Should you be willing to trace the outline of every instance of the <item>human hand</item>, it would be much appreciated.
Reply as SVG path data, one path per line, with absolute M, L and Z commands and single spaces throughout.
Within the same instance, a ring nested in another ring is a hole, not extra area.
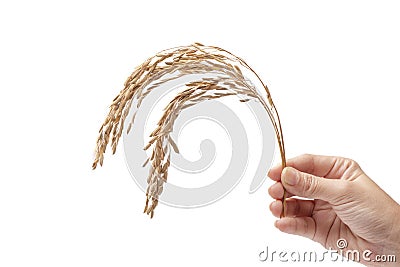
M 279 166 L 272 168 L 268 174 L 270 178 L 277 182 L 269 188 L 269 194 L 276 200 L 270 204 L 270 209 L 273 215 L 279 218 L 282 208 L 282 199 L 285 187 L 287 194 L 286 216 L 276 221 L 275 226 L 283 232 L 303 236 L 320 243 L 326 248 L 335 249 L 337 240 L 342 239 L 347 240 L 347 250 L 357 250 L 361 252 L 368 249 L 373 253 L 369 258 L 373 259 L 377 255 L 395 255 L 400 265 L 400 206 L 364 173 L 356 162 L 346 158 L 310 155 L 303 155 L 287 161 L 287 166 L 284 170 Z M 367 262 L 361 258 L 362 263 L 372 266 L 380 265 L 378 262 Z M 307 199 L 298 199 L 293 196 L 298 196 Z

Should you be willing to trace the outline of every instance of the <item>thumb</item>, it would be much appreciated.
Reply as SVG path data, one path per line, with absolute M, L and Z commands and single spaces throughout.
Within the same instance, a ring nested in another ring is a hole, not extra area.
M 284 187 L 288 192 L 294 195 L 301 197 L 316 199 L 320 199 L 328 202 L 334 204 L 335 200 L 346 192 L 343 188 L 344 184 L 344 181 L 339 179 L 329 179 L 316 176 L 307 173 L 301 172 L 291 167 L 287 167 L 282 171 L 281 180 Z

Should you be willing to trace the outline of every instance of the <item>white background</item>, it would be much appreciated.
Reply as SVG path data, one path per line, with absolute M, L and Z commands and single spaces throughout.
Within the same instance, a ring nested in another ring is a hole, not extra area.
M 396 1 L 249 1 L 136 1 L 1 1 L 0 6 L 0 67 L 1 157 L 0 180 L 0 266 L 225 266 L 262 266 L 275 264 L 259 262 L 257 254 L 267 246 L 276 250 L 323 250 L 320 245 L 300 237 L 286 235 L 273 228 L 274 219 L 267 208 L 271 200 L 267 193 L 270 180 L 254 195 L 247 194 L 250 177 L 244 177 L 243 182 L 224 199 L 206 208 L 187 210 L 160 205 L 153 220 L 142 214 L 144 196 L 129 175 L 120 148 L 115 156 L 107 155 L 104 167 L 94 171 L 90 169 L 97 131 L 107 112 L 107 107 L 135 66 L 161 49 L 198 42 L 222 47 L 245 59 L 260 75 L 268 85 L 281 115 L 288 157 L 304 153 L 339 155 L 356 159 L 370 176 L 395 199 L 399 201 L 398 153 L 400 149 L 398 119 L 399 109 L 400 37 L 400 4 Z

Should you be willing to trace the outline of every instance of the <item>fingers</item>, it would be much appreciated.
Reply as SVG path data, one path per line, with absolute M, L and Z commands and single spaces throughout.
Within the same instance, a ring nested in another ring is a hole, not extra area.
M 349 167 L 356 164 L 355 162 L 349 159 L 339 157 L 325 156 L 306 154 L 287 160 L 287 166 L 292 167 L 300 171 L 312 174 L 318 176 L 333 179 L 339 179 Z M 281 178 L 282 167 L 280 165 L 274 167 L 269 171 L 268 175 L 271 179 L 278 182 Z
M 314 220 L 310 217 L 301 217 L 291 218 L 285 217 L 275 222 L 275 227 L 276 227 L 281 231 L 289 234 L 293 234 L 305 237 L 311 239 L 313 239 L 315 235 L 316 229 L 316 225 Z
M 334 204 L 348 192 L 349 181 L 334 179 L 328 179 L 312 175 L 307 173 L 301 172 L 291 167 L 288 167 L 283 170 L 281 177 L 283 186 L 290 194 L 302 197 L 314 199 L 320 199 L 328 202 Z
M 273 184 L 268 190 L 270 196 L 275 199 L 281 199 L 283 198 L 284 190 L 283 186 L 281 182 L 276 182 L 278 183 Z M 286 197 L 290 197 L 294 195 L 291 195 L 293 194 L 287 193 Z
M 286 217 L 308 217 L 312 216 L 314 209 L 314 205 L 315 207 L 314 201 L 310 200 L 303 200 L 291 198 L 286 200 Z M 270 204 L 270 209 L 273 215 L 278 218 L 280 217 L 282 209 L 282 205 L 283 205 L 281 200 L 276 200 Z

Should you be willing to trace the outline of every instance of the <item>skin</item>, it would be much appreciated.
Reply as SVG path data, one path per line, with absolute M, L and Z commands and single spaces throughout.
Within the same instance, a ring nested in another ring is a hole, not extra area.
M 383 263 L 361 260 L 362 263 L 368 266 L 400 266 L 400 206 L 364 173 L 357 163 L 350 159 L 335 157 L 311 155 L 303 155 L 287 161 L 287 168 L 282 170 L 281 166 L 277 166 L 271 169 L 268 175 L 275 183 L 269 189 L 270 196 L 275 199 L 270 206 L 271 213 L 278 218 L 281 213 L 283 192 L 285 187 L 288 193 L 286 216 L 276 221 L 275 225 L 280 231 L 305 237 L 322 244 L 325 248 L 337 249 L 337 239 L 346 239 L 348 246 L 342 251 L 351 250 L 357 250 L 361 252 L 368 249 L 373 253 L 368 257 L 373 260 L 376 255 L 395 255 L 397 263 Z M 299 199 L 295 197 L 300 197 L 308 199 Z

